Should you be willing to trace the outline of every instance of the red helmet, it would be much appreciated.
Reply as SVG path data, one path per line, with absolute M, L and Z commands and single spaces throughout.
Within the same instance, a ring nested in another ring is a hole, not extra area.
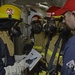
M 32 21 L 40 20 L 42 18 L 38 15 L 34 15 L 31 20 Z
M 51 17 L 52 16 L 54 16 L 54 12 L 61 8 L 61 7 L 56 6 L 52 6 L 46 11 L 47 13 L 47 15 Z

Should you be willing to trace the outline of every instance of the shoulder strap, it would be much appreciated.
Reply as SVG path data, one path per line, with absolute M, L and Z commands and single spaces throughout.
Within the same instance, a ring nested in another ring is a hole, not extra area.
M 60 41 L 62 40 L 61 48 L 59 54 L 58 58 L 57 63 L 58 64 L 60 53 L 62 52 L 65 45 L 68 39 L 70 32 L 71 31 L 67 29 L 65 30 L 64 30 L 60 33 L 58 38 L 55 44 L 55 47 L 52 55 L 48 65 L 48 70 L 47 74 L 51 72 L 53 70 L 52 66 L 53 68 L 53 62 L 56 54 L 59 47 Z M 56 66 L 57 68 L 57 65 Z
M 5 56 L 5 45 L 2 39 L 0 37 L 0 56 L 3 57 Z
M 54 59 L 56 54 L 59 47 L 60 42 L 61 40 L 61 36 L 59 36 L 55 44 L 55 47 L 52 55 L 48 65 L 48 72 L 51 71 Z
M 45 60 L 47 64 L 46 57 L 48 50 L 50 44 L 50 40 L 51 41 L 53 36 L 51 35 L 49 35 L 47 43 L 45 49 Z
M 5 55 L 4 47 L 4 43 L 2 39 L 0 37 L 0 75 L 5 75 L 4 65 L 2 59 L 2 57 L 6 56 Z
M 0 56 L 1 58 L 5 57 L 5 63 L 6 67 L 8 65 L 13 65 L 14 63 L 14 56 L 10 56 L 7 45 L 5 44 L 1 38 L 0 39 Z

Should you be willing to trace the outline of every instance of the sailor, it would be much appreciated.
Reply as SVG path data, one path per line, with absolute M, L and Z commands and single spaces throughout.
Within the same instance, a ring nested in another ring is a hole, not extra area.
M 25 58 L 21 58 L 23 59 L 17 62 L 15 62 L 15 57 L 14 44 L 10 38 L 9 31 L 11 31 L 11 27 L 12 28 L 17 24 L 20 22 L 21 18 L 20 15 L 21 17 L 21 10 L 17 7 L 13 5 L 9 4 L 4 4 L 6 5 L 2 5 L 0 8 L 0 75 L 20 75 L 22 71 L 24 71 L 28 66 L 28 65 L 25 60 Z M 3 62 L 3 58 L 5 58 L 4 60 Z M 24 55 L 23 57 L 25 57 Z

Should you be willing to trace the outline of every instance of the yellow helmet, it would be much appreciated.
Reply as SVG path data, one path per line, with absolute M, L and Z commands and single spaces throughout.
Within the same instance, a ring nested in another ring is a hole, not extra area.
M 4 4 L 6 5 L 2 5 L 0 8 L 0 19 L 9 18 L 15 19 L 16 20 L 20 20 L 21 18 L 21 10 L 17 7 L 13 5 L 9 4 Z

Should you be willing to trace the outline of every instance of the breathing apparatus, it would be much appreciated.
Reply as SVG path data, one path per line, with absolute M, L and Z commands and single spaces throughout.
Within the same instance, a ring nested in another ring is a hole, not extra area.
M 43 28 L 46 35 L 49 34 L 53 34 L 51 35 L 55 34 L 56 30 L 57 30 L 55 22 L 56 21 L 52 18 L 54 17 L 50 18 L 52 17 L 44 17 L 45 23 L 43 24 Z
M 46 12 L 46 17 L 44 18 L 46 21 L 45 25 L 43 26 L 44 28 L 44 30 L 46 34 L 51 34 L 49 33 L 54 34 L 55 34 L 56 30 L 57 32 L 56 21 L 58 21 L 60 17 L 61 16 L 55 16 L 55 11 L 61 8 L 62 7 L 55 6 L 51 6 Z
M 0 8 L 0 30 L 3 31 L 8 31 L 13 32 L 11 33 L 15 35 L 19 33 L 17 33 L 19 31 L 20 33 L 20 30 L 16 31 L 18 30 L 15 29 L 17 28 L 19 23 L 21 22 L 21 17 L 20 19 L 21 14 L 21 10 L 17 7 L 13 5 L 9 4 L 4 4 L 6 5 L 2 5 Z M 17 32 L 15 33 L 14 30 Z M 10 29 L 13 28 L 13 30 Z
M 38 15 L 34 15 L 32 18 L 32 19 L 31 23 L 32 27 L 31 31 L 35 34 L 39 34 L 42 30 L 41 17 Z

